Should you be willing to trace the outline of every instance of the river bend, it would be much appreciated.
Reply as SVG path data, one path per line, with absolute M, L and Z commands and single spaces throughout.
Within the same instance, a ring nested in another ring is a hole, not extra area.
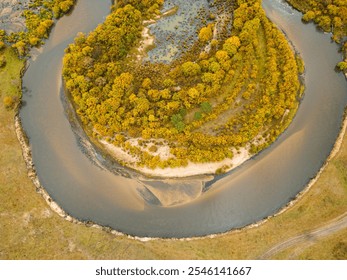
M 331 42 L 329 35 L 318 32 L 312 24 L 305 25 L 300 22 L 301 15 L 280 0 L 264 0 L 263 5 L 268 16 L 285 32 L 304 59 L 306 67 L 306 91 L 296 116 L 290 126 L 273 145 L 238 168 L 222 176 L 212 177 L 211 176 L 177 180 L 150 180 L 116 165 L 110 165 L 86 142 L 84 134 L 77 127 L 70 124 L 68 110 L 61 85 L 61 75 L 62 59 L 66 46 L 71 43 L 78 32 L 88 32 L 102 22 L 109 11 L 110 0 L 79 0 L 71 16 L 64 17 L 57 23 L 44 47 L 33 58 L 23 80 L 23 107 L 20 112 L 23 127 L 29 137 L 34 162 L 40 182 L 51 196 L 66 212 L 80 220 L 94 222 L 131 235 L 140 236 L 175 238 L 199 236 L 223 232 L 248 225 L 275 213 L 296 196 L 317 173 L 329 155 L 339 132 L 344 110 L 347 103 L 347 84 L 343 76 L 335 73 L 334 68 L 340 58 L 337 45 Z

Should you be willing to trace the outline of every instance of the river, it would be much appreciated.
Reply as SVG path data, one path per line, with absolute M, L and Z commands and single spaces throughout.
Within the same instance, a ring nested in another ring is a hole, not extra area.
M 111 164 L 89 145 L 79 128 L 70 124 L 71 114 L 67 114 L 68 108 L 62 89 L 61 75 L 62 59 L 66 47 L 73 39 L 78 31 L 87 32 L 103 21 L 109 10 L 110 0 L 84 0 L 78 2 L 71 16 L 64 17 L 57 23 L 44 47 L 35 54 L 23 78 L 23 106 L 20 112 L 23 127 L 29 138 L 34 162 L 40 182 L 51 196 L 66 212 L 82 221 L 89 221 L 112 228 L 127 234 L 143 237 L 153 237 L 176 238 L 206 235 L 223 232 L 251 224 L 277 212 L 298 194 L 317 173 L 330 153 L 339 132 L 344 110 L 347 103 L 347 84 L 342 74 L 337 74 L 334 70 L 335 65 L 341 58 L 336 44 L 331 43 L 330 36 L 317 31 L 312 24 L 305 25 L 300 22 L 301 15 L 279 0 L 265 0 L 263 4 L 267 14 L 288 36 L 304 59 L 306 67 L 306 89 L 304 97 L 296 116 L 290 126 L 273 145 L 236 169 L 226 174 L 214 178 L 210 176 L 176 180 L 151 180 L 119 166 Z

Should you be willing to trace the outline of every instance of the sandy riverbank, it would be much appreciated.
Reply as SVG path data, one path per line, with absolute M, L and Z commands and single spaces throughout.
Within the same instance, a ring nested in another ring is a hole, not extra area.
M 226 159 L 220 162 L 198 163 L 189 162 L 187 166 L 181 167 L 171 168 L 159 168 L 151 169 L 147 167 L 138 167 L 136 164 L 137 158 L 131 155 L 125 151 L 121 148 L 111 144 L 104 140 L 99 141 L 104 147 L 108 153 L 109 153 L 117 160 L 121 162 L 128 167 L 132 168 L 141 173 L 145 175 L 153 177 L 172 178 L 179 178 L 199 175 L 216 174 L 221 168 L 223 172 L 229 171 L 239 166 L 250 158 L 251 156 L 246 148 L 242 148 L 238 150 L 240 151 L 233 150 L 234 156 L 232 159 Z M 163 159 L 168 158 L 169 154 L 168 148 L 162 147 L 162 149 L 158 149 L 157 155 Z

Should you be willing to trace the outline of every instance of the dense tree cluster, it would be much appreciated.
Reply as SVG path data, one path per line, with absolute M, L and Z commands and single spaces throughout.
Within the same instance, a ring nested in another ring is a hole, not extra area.
M 347 35 L 347 0 L 311 0 L 307 1 L 297 0 L 287 0 L 290 4 L 304 13 L 303 20 L 307 22 L 313 21 L 324 31 L 333 33 L 333 38 L 336 42 L 340 42 L 343 37 Z
M 229 14 L 233 13 L 233 28 L 226 32 L 223 41 L 213 35 L 217 24 L 210 24 L 197 31 L 196 41 L 189 50 L 171 64 L 143 63 L 136 57 L 143 27 L 143 21 L 158 14 L 162 1 L 147 1 L 123 0 L 116 3 L 106 21 L 88 35 L 79 34 L 74 43 L 67 48 L 64 60 L 63 74 L 66 88 L 70 95 L 82 123 L 94 136 L 103 138 L 133 155 L 138 157 L 138 165 L 152 168 L 184 166 L 189 162 L 214 162 L 233 157 L 232 149 L 251 145 L 251 152 L 255 153 L 272 143 L 288 125 L 297 109 L 300 91 L 299 72 L 303 72 L 303 64 L 294 54 L 285 37 L 266 17 L 259 0 L 245 1 L 218 1 Z M 157 152 L 158 146 L 166 145 L 170 147 L 170 156 L 162 159 Z
M 153 17 L 153 15 L 159 15 L 160 13 L 160 9 L 162 6 L 164 2 L 164 0 L 145 0 L 141 1 L 135 0 L 120 0 L 116 2 L 119 4 L 118 5 L 123 7 L 129 4 L 130 5 L 141 12 L 144 19 L 148 19 Z
M 11 44 L 13 48 L 15 48 L 20 56 L 24 56 L 28 51 L 31 47 L 40 45 L 43 41 L 42 40 L 48 37 L 49 32 L 54 23 L 53 19 L 56 18 L 56 19 L 60 17 L 71 9 L 75 3 L 75 0 L 33 0 L 30 4 L 28 9 L 23 11 L 22 15 L 25 19 L 25 23 L 27 30 L 10 34 L 5 36 L 4 41 L 5 41 Z M 4 31 L 0 30 L 2 33 Z
M 308 22 L 312 21 L 318 25 L 323 31 L 328 32 L 332 32 L 332 37 L 334 41 L 342 45 L 342 49 L 344 53 L 345 60 L 337 64 L 338 69 L 345 72 L 347 75 L 347 43 L 346 39 L 347 33 L 347 0 L 311 0 L 307 1 L 297 0 L 286 0 L 297 9 L 304 13 L 303 17 L 303 21 Z

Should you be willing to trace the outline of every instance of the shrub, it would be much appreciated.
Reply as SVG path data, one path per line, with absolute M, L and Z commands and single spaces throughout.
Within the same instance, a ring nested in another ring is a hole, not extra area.
M 15 103 L 15 99 L 11 96 L 5 96 L 3 100 L 3 105 L 4 103 L 5 108 L 10 109 L 14 107 Z
M 337 65 L 338 69 L 342 71 L 343 71 L 347 70 L 347 62 L 341 61 L 343 62 L 339 62 Z
M 205 42 L 207 42 L 212 39 L 213 33 L 213 25 L 211 24 L 206 27 L 203 27 L 200 31 L 198 36 L 200 41 Z

